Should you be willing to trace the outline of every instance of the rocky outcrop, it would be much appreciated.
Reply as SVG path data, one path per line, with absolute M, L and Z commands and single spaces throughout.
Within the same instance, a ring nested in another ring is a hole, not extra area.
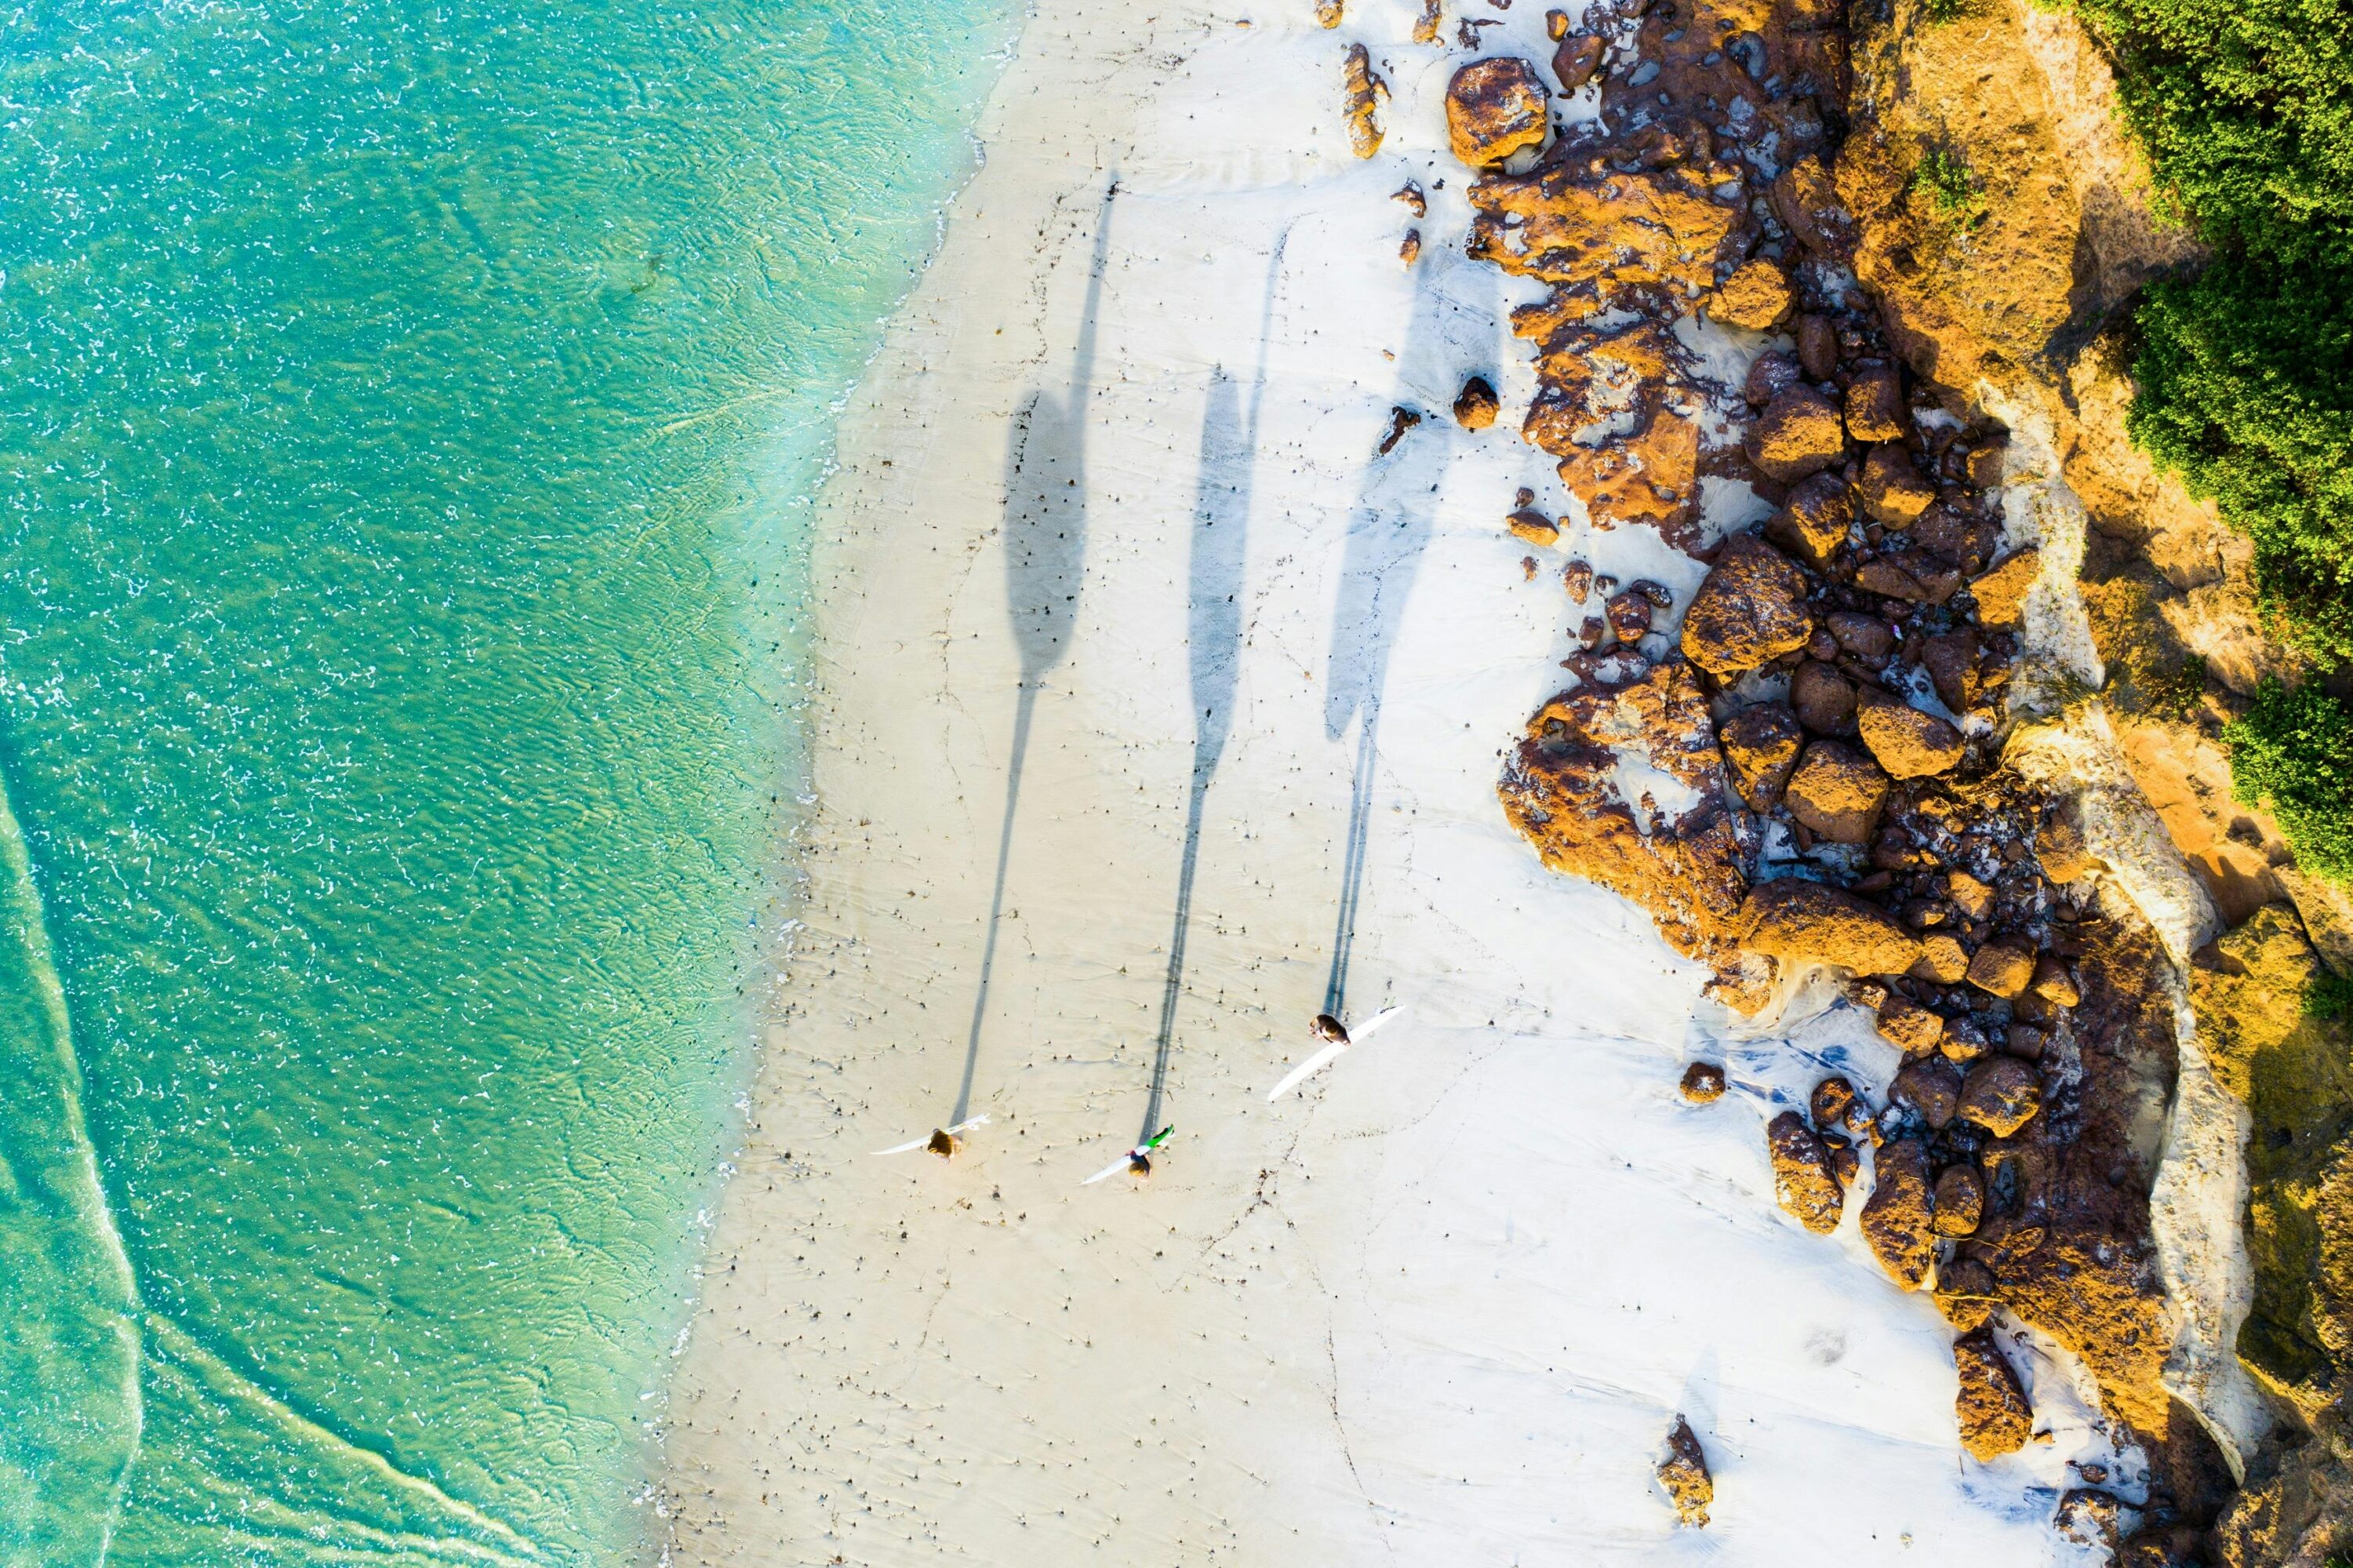
M 2317 1435 L 2269 1457 L 2260 1473 L 2253 1476 L 2212 1532 L 2212 1558 L 2223 1568 L 2282 1568 L 2282 1564 L 2332 1563 L 2353 1522 L 2353 1440 L 2348 1440 L 2339 1416 L 2326 1417 Z
M 1687 665 L 1672 661 L 1621 686 L 1588 683 L 1557 695 L 1533 717 L 1498 789 L 1507 816 L 1553 869 L 1597 881 L 1650 910 L 1669 943 L 1690 957 L 1735 969 L 1754 835 L 1743 814 L 1726 805 L 1729 787 L 1707 703 Z M 1656 787 L 1629 800 L 1620 788 L 1627 762 L 1657 779 Z
M 1853 93 L 1841 9 L 1698 10 L 1603 3 L 1567 63 L 1598 74 L 1601 107 L 1512 174 L 1487 171 L 1473 188 L 1472 253 L 1549 287 L 1513 324 L 1535 351 L 1538 387 L 1522 430 L 1549 456 L 1594 530 L 1641 522 L 1712 566 L 1679 629 L 1646 609 L 1621 627 L 1591 612 L 1573 669 L 1616 690 L 1593 659 L 1630 631 L 1672 630 L 1725 788 L 1713 799 L 1743 851 L 1704 889 L 1643 886 L 1682 852 L 1602 854 L 1607 880 L 1658 914 L 1662 931 L 1759 1003 L 1778 971 L 1819 963 L 1849 971 L 1849 994 L 1905 1056 L 1872 1118 L 1869 1085 L 1851 1086 L 1875 1150 L 1861 1228 L 1881 1266 L 1904 1288 L 1928 1287 L 1959 1334 L 1960 1413 L 1973 1452 L 2005 1453 L 2026 1439 L 2032 1415 L 1988 1327 L 2003 1312 L 2074 1352 L 2099 1384 L 2105 1410 L 2184 1478 L 2212 1457 L 2174 1413 L 2162 1379 L 2172 1340 L 2149 1203 L 2179 1061 L 2166 949 L 2084 842 L 2063 777 L 2022 775 L 2008 752 L 2020 715 L 2067 700 L 2097 676 L 2073 649 L 2042 653 L 2071 624 L 2072 544 L 2042 508 L 2059 470 L 2147 499 L 2089 431 L 2115 381 L 2079 375 L 2102 319 L 2170 241 L 2133 225 L 2131 183 L 2099 158 L 2105 112 L 2070 108 L 2064 136 L 2037 127 L 2059 92 L 2041 50 L 2073 21 L 2039 20 L 2018 0 L 1960 26 L 1932 26 L 1911 0 L 1858 12 Z M 1833 1226 L 1859 1153 L 1826 1123 L 1787 1113 L 1767 1132 L 1780 1200 L 1811 1227 Z M 1771 515 L 1709 556 L 1696 503 L 1704 480 L 1743 485 Z M 1515 821 L 1537 843 L 1590 836 L 1557 820 L 1594 793 L 1583 784 Z M 2081 149 L 2096 178 L 2036 162 L 2045 143 Z M 1746 338 L 1704 365 L 1689 346 L 1704 331 Z M 1528 769 L 1534 730 L 1506 773 L 1507 804 Z M 2005 38 L 2029 47 L 2026 69 L 2003 75 Z
M 2239 1356 L 2263 1384 L 2311 1428 L 2353 1388 L 2353 1033 L 2341 1021 L 2310 1016 L 2302 999 L 2326 971 L 2291 906 L 2272 904 L 2194 957 L 2190 993 L 2202 1047 L 2221 1086 L 2252 1112 L 2248 1245 L 2254 1273 L 2254 1302 L 2238 1340 Z

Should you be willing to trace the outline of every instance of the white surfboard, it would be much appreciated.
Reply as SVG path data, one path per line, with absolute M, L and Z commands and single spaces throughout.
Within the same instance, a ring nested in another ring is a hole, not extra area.
M 1271 1104 L 1298 1086 L 1402 1011 L 1401 1006 L 1391 1006 L 1377 1012 L 1356 1028 L 1350 1031 L 1348 1042 L 1333 1042 L 1312 1054 L 1290 1072 L 1268 1095 L 1267 1101 Z
M 930 1144 L 932 1135 L 926 1135 L 914 1140 L 877 1152 L 876 1157 L 891 1156 L 924 1149 Z M 957 1136 L 970 1129 L 988 1124 L 989 1118 L 982 1114 L 943 1130 L 951 1136 Z
M 1140 1151 L 1132 1150 L 1109 1166 L 1082 1181 L 1082 1185 L 1090 1185 L 1097 1183 L 1127 1169 Z

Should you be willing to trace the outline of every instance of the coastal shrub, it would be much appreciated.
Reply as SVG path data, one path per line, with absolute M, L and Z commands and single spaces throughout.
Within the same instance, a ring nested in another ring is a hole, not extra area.
M 2186 723 L 2193 719 L 2202 705 L 2208 682 L 2207 662 L 2201 656 L 2191 654 L 2173 665 L 2145 665 L 2133 671 L 2131 674 L 2150 712 L 2172 722 Z
M 2353 221 L 2353 9 L 2338 0 L 2077 0 L 2076 9 L 2104 37 L 2116 58 L 2119 105 L 2166 196 L 2205 231 L 2253 250 L 2286 257 L 2345 253 L 2344 228 Z
M 2255 543 L 2258 588 L 2284 637 L 2327 662 L 2353 657 L 2353 260 L 2291 260 L 2258 253 L 2224 254 L 2194 278 L 2158 282 L 2149 289 L 2137 316 L 2140 345 L 2133 365 L 2137 394 L 2127 421 L 2133 439 Z
M 1963 230 L 1975 228 L 1987 216 L 1982 192 L 1964 161 L 1941 148 L 1927 150 L 1913 175 L 1915 186 L 1926 194 L 1939 217 Z
M 2353 712 L 2313 683 L 2291 689 L 2274 679 L 2264 682 L 2248 713 L 2226 727 L 2224 737 L 2231 747 L 2234 793 L 2242 802 L 2265 808 L 2278 819 L 2305 869 L 2340 879 L 2353 874 Z
M 2135 315 L 2133 439 L 2255 545 L 2256 586 L 2275 631 L 2327 664 L 2353 659 L 2353 4 L 2346 0 L 2074 0 L 2073 10 L 2102 40 L 2116 65 L 2120 112 L 2147 158 L 2163 203 L 2214 249 L 2202 273 L 2153 283 Z M 2270 799 L 2302 863 L 2340 878 L 2353 872 L 2353 751 L 2345 737 L 2345 710 L 2318 692 L 2266 687 L 2251 713 L 2230 729 L 2235 789 L 2244 800 Z
M 2303 1001 L 2304 1011 L 2312 1017 L 2326 1021 L 2344 1020 L 2353 1015 L 2353 978 L 2324 969 L 2306 987 Z

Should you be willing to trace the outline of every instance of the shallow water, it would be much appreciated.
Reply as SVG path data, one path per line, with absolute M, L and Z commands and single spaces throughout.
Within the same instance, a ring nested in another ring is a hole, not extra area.
M 749 978 L 782 883 L 772 862 L 794 806 L 794 653 L 805 505 L 838 399 L 927 249 L 1010 19 L 1001 0 L 443 6 L 63 4 L 17 12 L 0 37 L 0 1559 L 57 1563 L 598 1562 L 626 1559 L 645 1537 L 645 1447 L 743 1063 Z

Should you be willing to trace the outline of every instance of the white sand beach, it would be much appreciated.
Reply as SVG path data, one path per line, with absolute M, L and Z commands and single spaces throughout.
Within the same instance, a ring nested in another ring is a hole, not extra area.
M 1894 1053 L 1824 987 L 1765 1030 L 1735 1026 L 1630 905 L 1543 869 L 1496 805 L 1497 769 L 1572 645 L 1557 565 L 1569 553 L 1688 595 L 1704 569 L 1638 528 L 1571 540 L 1531 577 L 1500 519 L 1521 484 L 1569 510 L 1548 461 L 1515 433 L 1533 374 L 1502 324 L 1514 285 L 1461 255 L 1466 173 L 1447 155 L 1440 97 L 1461 50 L 1408 43 L 1418 5 L 1353 0 L 1342 28 L 1319 29 L 1305 0 L 1040 0 L 980 126 L 987 159 L 848 413 L 818 527 L 807 900 L 670 1400 L 664 1504 L 679 1563 L 1577 1563 L 1666 1561 L 2026 1564 L 2086 1557 L 2049 1528 L 2071 1458 L 2116 1462 L 2064 1366 L 2026 1360 L 2044 1441 L 1988 1467 L 1957 1447 L 1950 1332 L 1926 1298 L 1898 1294 L 1854 1233 L 1817 1239 L 1775 1208 L 1763 1125 L 1841 1063 L 1884 1081 Z M 1683 1531 L 1651 1472 L 1676 1414 L 1688 1415 L 1717 1477 L 1713 1523 Z M 1395 1003 L 1402 1015 L 1282 1104 L 1264 1101 L 1326 1006 L 1353 1020 Z M 1394 90 L 1378 156 L 1351 157 L 1339 116 L 1341 54 L 1359 40 Z M 963 1111 L 988 1117 L 955 1160 L 881 1151 Z M 1472 434 L 1444 415 L 1468 373 L 1495 381 L 1504 418 Z M 1147 1180 L 1080 1183 L 1161 1124 L 1176 1128 Z M 1543 11 L 1533 0 L 1492 17 L 1482 48 L 1540 48 Z M 1695 1107 L 1675 1086 L 1695 1055 L 1726 1063 L 1732 1092 Z M 1393 404 L 1429 416 L 1378 458 Z M 1388 197 L 1410 177 L 1430 192 L 1426 220 Z

